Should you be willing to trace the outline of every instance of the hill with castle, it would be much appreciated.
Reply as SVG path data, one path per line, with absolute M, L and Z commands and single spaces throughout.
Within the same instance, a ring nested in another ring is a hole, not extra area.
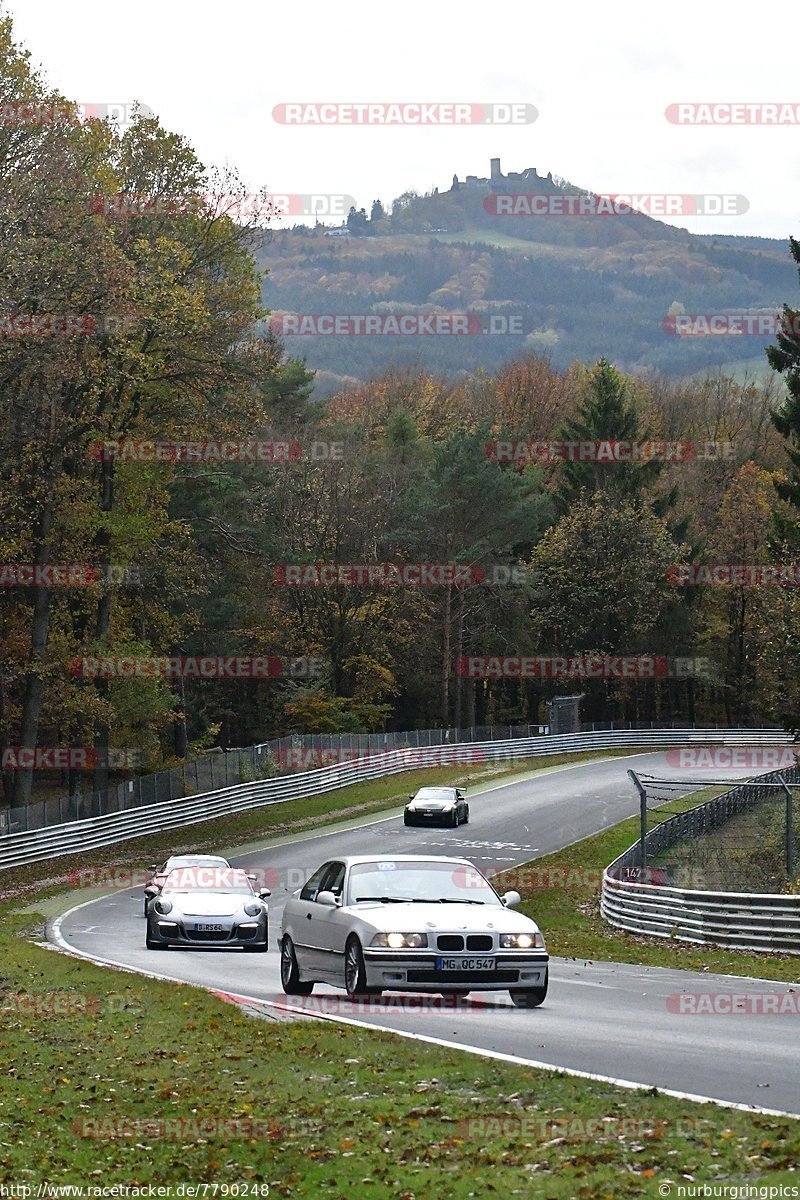
M 517 190 L 524 191 L 546 189 L 558 190 L 550 172 L 543 178 L 539 176 L 536 167 L 528 168 L 521 172 L 511 172 L 503 176 L 500 158 L 491 158 L 490 163 L 490 176 L 482 178 L 471 175 L 467 175 L 463 183 L 459 182 L 457 174 L 453 176 L 452 190 L 457 191 L 463 189 L 480 188 L 483 192 L 488 191 L 500 192 Z
M 543 353 L 559 368 L 605 355 L 624 370 L 680 376 L 718 369 L 767 374 L 763 350 L 770 337 L 678 337 L 668 319 L 674 313 L 779 312 L 784 303 L 797 303 L 797 279 L 787 243 L 775 239 L 698 234 L 635 211 L 623 216 L 559 216 L 558 211 L 593 194 L 535 166 L 503 175 L 500 158 L 492 158 L 488 176 L 453 176 L 451 187 L 422 194 L 409 190 L 389 203 L 351 211 L 342 228 L 300 226 L 274 232 L 259 254 L 265 268 L 264 302 L 274 314 L 470 314 L 468 336 L 290 336 L 285 339 L 290 355 L 304 357 L 318 372 L 316 394 L 323 396 L 393 366 L 412 364 L 451 375 L 496 369 L 528 352 Z M 550 215 L 540 218 L 503 216 L 500 196 L 538 196 Z

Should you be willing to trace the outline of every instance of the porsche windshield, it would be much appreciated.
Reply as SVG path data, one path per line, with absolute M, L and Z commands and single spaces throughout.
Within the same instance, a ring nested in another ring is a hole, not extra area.
M 410 901 L 496 905 L 502 904 L 497 895 L 480 873 L 474 867 L 455 861 L 437 862 L 392 860 L 388 859 L 354 864 L 350 870 L 348 900 L 350 904 L 373 900 L 388 902 Z
M 229 869 L 207 866 L 188 866 L 175 869 L 166 877 L 163 892 L 209 892 L 230 893 L 247 896 L 253 896 L 253 890 L 247 878 L 243 873 Z

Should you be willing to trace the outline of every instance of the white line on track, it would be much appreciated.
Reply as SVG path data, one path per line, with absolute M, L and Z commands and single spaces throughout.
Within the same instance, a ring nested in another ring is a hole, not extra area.
M 724 1100 L 561 1066 L 437 1038 L 431 1035 L 419 1034 L 338 1015 L 320 1013 L 299 1014 L 296 1008 L 258 997 L 241 994 L 224 993 L 236 1002 L 291 1012 L 293 1016 L 304 1015 L 309 1019 L 330 1020 L 367 1029 L 388 1032 L 412 1040 L 458 1050 L 485 1058 L 610 1084 L 630 1090 L 656 1091 L 674 1098 L 750 1113 L 798 1119 L 797 1113 Z M 74 913 L 107 897 L 101 896 L 81 903 L 64 912 L 50 924 L 49 931 L 60 952 L 98 964 L 112 967 L 128 973 L 192 987 L 200 987 L 212 994 L 220 995 L 220 989 L 192 982 L 160 972 L 134 967 L 116 960 L 98 957 L 69 945 L 61 932 L 62 922 Z M 315 831 L 280 839 L 265 846 L 286 844 L 343 832 L 341 828 L 323 832 Z M 535 774 L 559 773 L 592 764 L 584 762 L 565 767 L 547 768 Z M 480 790 L 489 792 L 527 781 L 518 777 Z M 384 823 L 396 819 L 400 814 L 361 823 L 358 828 Z M 605 988 L 611 986 L 571 979 L 570 984 Z M 640 757 L 652 754 L 653 750 L 644 750 L 621 758 Z M 246 851 L 240 857 L 260 852 L 255 849 Z M 723 978 L 740 978 L 733 975 L 722 975 Z M 47 948 L 54 949 L 52 943 L 46 943 Z M 754 980 L 771 983 L 775 980 Z
M 438 1038 L 431 1035 L 420 1034 L 342 1016 L 316 1012 L 304 1015 L 311 1019 L 329 1020 L 374 1031 L 388 1032 L 405 1038 L 515 1065 L 606 1083 L 629 1090 L 654 1091 L 675 1098 L 750 1113 L 800 1120 L 796 1113 L 710 1097 L 561 1066 Z M 211 994 L 224 997 L 236 1003 L 266 1007 L 298 1015 L 297 1007 L 245 994 L 226 992 L 222 994 L 221 989 L 191 982 L 159 972 L 133 967 L 115 960 L 100 958 L 75 948 L 66 941 L 61 932 L 61 923 L 73 913 L 97 901 L 91 900 L 73 907 L 54 920 L 50 927 L 51 936 L 57 942 L 60 952 L 98 964 L 112 966 L 127 972 L 169 982 L 177 982 L 192 987 L 199 987 Z

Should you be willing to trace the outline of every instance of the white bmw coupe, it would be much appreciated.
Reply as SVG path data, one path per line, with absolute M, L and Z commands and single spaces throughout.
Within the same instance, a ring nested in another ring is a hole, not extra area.
M 348 856 L 325 862 L 284 906 L 280 938 L 282 987 L 287 994 L 308 995 L 318 981 L 345 988 L 349 996 L 377 995 L 384 991 L 433 992 L 448 995 L 507 989 L 516 1007 L 540 1006 L 547 993 L 549 959 L 542 934 L 534 921 L 510 910 L 521 900 L 517 891 L 500 896 L 473 864 L 463 859 L 420 856 Z

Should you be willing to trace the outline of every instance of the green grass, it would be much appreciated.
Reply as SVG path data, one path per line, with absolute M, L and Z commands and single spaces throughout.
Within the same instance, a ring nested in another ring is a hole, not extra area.
M 534 862 L 491 880 L 496 887 L 516 887 L 524 897 L 520 909 L 539 923 L 545 934 L 549 952 L 554 955 L 592 961 L 611 961 L 703 971 L 790 982 L 800 981 L 800 958 L 795 955 L 759 954 L 705 946 L 699 947 L 672 939 L 641 936 L 625 933 L 606 923 L 600 915 L 599 877 L 603 869 L 639 838 L 639 821 L 638 817 L 626 820 L 599 834 L 582 840 L 559 852 L 538 858 Z M 717 788 L 674 800 L 650 814 L 651 822 L 694 806 L 725 789 Z M 520 880 L 525 881 L 527 873 L 533 883 L 554 878 L 546 872 L 557 872 L 558 887 L 517 887 Z M 583 872 L 589 874 L 586 885 L 582 886 Z
M 17 898 L 0 904 L 0 1071 L 9 1084 L 0 1091 L 0 1179 L 22 1183 L 170 1185 L 193 1183 L 269 1185 L 271 1197 L 347 1200 L 464 1200 L 517 1196 L 563 1200 L 657 1196 L 659 1185 L 704 1182 L 792 1183 L 800 1149 L 800 1122 L 742 1113 L 544 1071 L 498 1063 L 454 1050 L 324 1021 L 258 1021 L 200 989 L 117 972 L 54 952 L 34 942 L 44 930 L 37 908 L 63 911 L 70 899 L 52 900 L 59 882 L 50 863 L 3 875 L 8 889 L 29 901 L 23 914 Z M 420 772 L 183 830 L 182 844 L 199 848 L 240 837 L 284 833 L 398 803 L 424 776 Z M 146 838 L 80 858 L 133 865 L 174 849 L 174 833 L 169 840 Z M 595 855 L 604 865 L 632 839 L 626 823 L 590 841 L 607 843 Z M 518 1010 L 514 1017 L 527 1027 L 546 1012 Z M 164 1122 L 186 1121 L 180 1135 L 163 1136 Z M 444 1017 L 443 1033 L 470 1018 Z M 536 768 L 557 765 L 560 760 L 535 760 Z M 423 773 L 442 780 L 445 771 Z
M 0 1069 L 9 1082 L 0 1095 L 0 1158 L 5 1181 L 89 1184 L 268 1183 L 272 1197 L 352 1199 L 540 1196 L 549 1198 L 654 1196 L 663 1181 L 750 1179 L 789 1182 L 800 1151 L 799 1122 L 698 1106 L 650 1092 L 633 1092 L 543 1071 L 507 1065 L 377 1032 L 314 1021 L 271 1022 L 254 1019 L 199 989 L 112 972 L 31 944 L 31 918 L 10 914 L 8 904 L 0 906 L 3 1029 Z M 21 1011 L 17 998 L 24 991 L 31 997 L 61 995 L 74 1011 L 57 1015 Z M 173 1122 L 178 1118 L 197 1123 L 182 1136 L 162 1137 L 158 1126 L 136 1130 L 133 1121 Z M 257 1138 L 233 1137 L 219 1122 L 262 1121 Z M 588 1118 L 609 1122 L 607 1135 L 586 1127 Z M 519 1011 L 515 1018 L 528 1026 L 544 1013 Z

